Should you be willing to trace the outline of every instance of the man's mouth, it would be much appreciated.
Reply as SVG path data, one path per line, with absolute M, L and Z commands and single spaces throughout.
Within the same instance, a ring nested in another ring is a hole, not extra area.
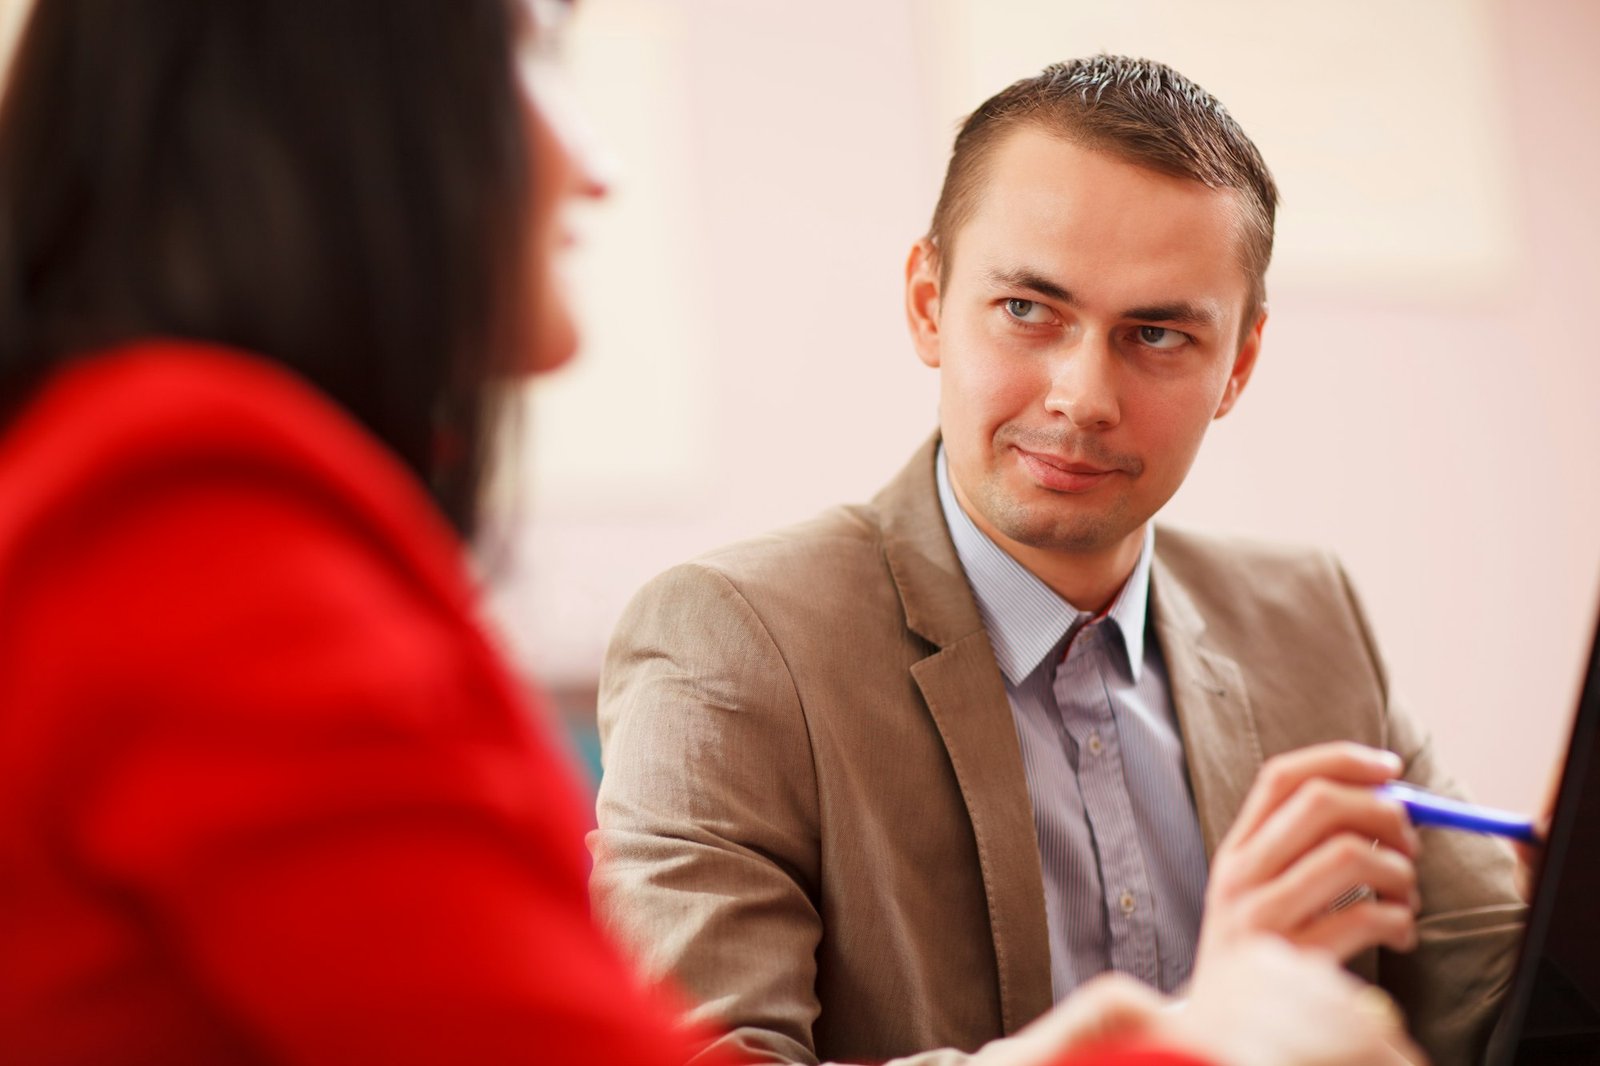
M 1013 445 L 1013 449 L 1024 468 L 1040 486 L 1057 492 L 1080 493 L 1092 490 L 1120 471 L 1116 468 L 1102 466 L 1080 460 L 1032 451 Z

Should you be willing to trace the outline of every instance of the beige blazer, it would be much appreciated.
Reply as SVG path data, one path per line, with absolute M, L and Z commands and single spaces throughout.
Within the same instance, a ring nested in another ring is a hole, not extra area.
M 1051 1006 L 1051 976 L 1040 862 L 1019 748 L 1001 674 L 939 509 L 932 440 L 870 505 L 835 509 L 806 524 L 730 547 L 668 571 L 639 592 L 617 629 L 600 682 L 600 723 L 605 771 L 599 794 L 593 887 L 599 911 L 653 975 L 670 975 L 748 1061 L 881 1061 L 904 1055 L 925 1066 L 963 1061 L 958 1053 L 1015 1031 Z M 1226 832 L 1265 756 L 1341 737 L 1399 752 L 1409 779 L 1432 789 L 1452 788 L 1421 729 L 1395 706 L 1366 622 L 1338 563 L 1329 556 L 1160 529 L 1151 580 L 1155 630 L 1166 662 L 1208 855 Z M 1522 908 L 1514 900 L 1509 849 L 1485 838 L 1428 831 L 1420 864 L 1424 905 L 1420 947 L 1410 956 L 1370 953 L 1353 967 L 1393 992 L 1437 1066 L 1471 1063 L 1480 1052 L 1516 951 Z

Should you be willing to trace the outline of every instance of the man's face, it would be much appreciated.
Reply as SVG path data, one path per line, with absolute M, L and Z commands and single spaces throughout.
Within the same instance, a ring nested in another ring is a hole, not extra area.
M 941 427 L 954 488 L 973 521 L 1026 564 L 1030 550 L 1132 561 L 1146 522 L 1167 502 L 1187 474 L 1208 424 L 1231 407 L 1253 364 L 1263 318 L 1253 321 L 1239 345 L 1250 285 L 1240 261 L 1241 214 L 1235 193 L 1147 170 L 1024 126 L 993 147 L 974 213 L 955 235 L 942 287 L 936 255 L 921 243 L 908 264 L 908 311 L 920 358 L 941 370 Z

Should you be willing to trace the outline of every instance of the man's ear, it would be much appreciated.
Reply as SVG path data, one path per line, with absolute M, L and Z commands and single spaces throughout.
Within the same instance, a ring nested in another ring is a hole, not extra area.
M 1264 326 L 1267 319 L 1267 308 L 1262 306 L 1255 321 L 1244 337 L 1234 361 L 1225 389 L 1213 418 L 1220 418 L 1231 410 L 1252 375 L 1260 348 Z
M 937 368 L 940 364 L 940 341 L 939 326 L 940 304 L 940 272 L 939 253 L 929 238 L 923 238 L 913 245 L 906 264 L 905 303 L 908 325 L 919 359 L 927 366 Z

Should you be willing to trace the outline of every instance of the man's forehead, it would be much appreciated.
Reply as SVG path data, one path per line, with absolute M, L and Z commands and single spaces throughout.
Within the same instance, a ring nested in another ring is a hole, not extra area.
M 1027 127 L 1010 133 L 993 149 L 970 208 L 940 252 L 954 257 L 964 275 L 1026 273 L 1087 298 L 1113 279 L 1138 289 L 1125 299 L 1142 304 L 1228 302 L 1251 287 L 1246 265 L 1247 227 L 1239 190 L 1211 188 L 1195 180 L 1163 173 L 1047 131 Z
M 1114 151 L 1031 125 L 1007 133 L 989 152 L 974 184 L 968 219 L 1006 207 L 1022 207 L 1048 214 L 1059 208 L 1086 207 L 1095 211 L 1125 207 L 1139 208 L 1139 213 L 1184 214 L 1215 218 L 1232 238 L 1244 214 L 1242 190 L 1209 186 L 1196 179 L 1150 166 Z

